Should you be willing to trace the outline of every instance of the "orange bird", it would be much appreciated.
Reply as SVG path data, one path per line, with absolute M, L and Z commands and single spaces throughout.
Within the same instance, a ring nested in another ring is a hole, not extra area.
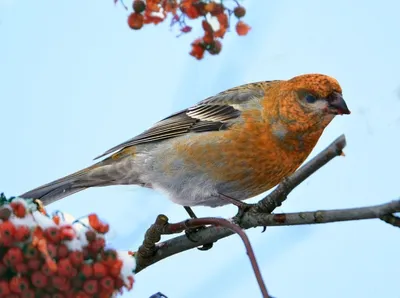
M 242 200 L 255 196 L 272 188 L 297 169 L 304 161 L 313 149 L 324 130 L 336 115 L 351 114 L 342 96 L 342 89 L 335 78 L 320 74 L 305 74 L 286 80 L 265 81 L 247 84 L 230 89 L 210 97 L 189 108 L 174 114 L 158 122 L 154 126 L 135 137 L 107 151 L 97 158 L 110 154 L 112 155 L 85 169 L 22 194 L 20 197 L 40 199 L 45 205 L 90 187 L 116 185 L 138 185 L 165 192 L 173 202 L 185 206 L 207 206 L 214 207 L 228 204 L 226 197 Z

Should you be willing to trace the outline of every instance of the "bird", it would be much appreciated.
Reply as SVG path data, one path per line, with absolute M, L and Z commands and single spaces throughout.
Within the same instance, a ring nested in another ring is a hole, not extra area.
M 263 193 L 274 187 L 299 168 L 313 150 L 324 130 L 336 116 L 350 114 L 350 110 L 344 100 L 341 87 L 335 78 L 322 74 L 312 73 L 299 75 L 286 80 L 275 80 L 254 82 L 234 87 L 211 96 L 186 109 L 173 114 L 157 122 L 151 127 L 140 134 L 108 150 L 96 158 L 101 160 L 82 170 L 24 193 L 19 197 L 40 199 L 44 206 L 88 188 L 116 185 L 136 185 L 156 190 L 164 194 L 174 203 L 188 207 L 200 206 L 217 207 L 232 203 L 231 198 L 239 202 Z

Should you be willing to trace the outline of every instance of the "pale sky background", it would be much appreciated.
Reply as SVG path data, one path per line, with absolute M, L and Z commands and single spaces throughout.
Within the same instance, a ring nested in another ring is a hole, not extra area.
M 0 190 L 9 196 L 18 194 L 90 165 L 94 157 L 113 146 L 138 134 L 158 120 L 227 88 L 253 81 L 288 78 L 302 73 L 319 72 L 336 77 L 343 87 L 345 99 L 352 112 L 351 116 L 337 117 L 325 132 L 312 154 L 313 156 L 343 132 L 347 138 L 346 157 L 334 160 L 295 190 L 279 211 L 288 212 L 363 206 L 387 202 L 400 196 L 399 172 L 400 124 L 400 40 L 399 1 L 342 0 L 330 1 L 310 0 L 244 1 L 248 13 L 245 19 L 254 29 L 244 39 L 231 32 L 224 40 L 222 53 L 199 62 L 188 55 L 190 42 L 199 35 L 199 31 L 177 39 L 166 23 L 133 33 L 126 25 L 127 12 L 120 6 L 114 7 L 112 0 L 30 1 L 0 0 L 0 109 L 1 113 Z M 378 220 L 348 223 L 270 228 L 263 235 L 260 228 L 248 231 L 270 293 L 278 298 L 305 297 L 309 298 L 358 297 L 375 298 L 400 298 L 399 284 L 400 262 L 399 255 L 400 239 L 398 230 Z M 167 259 L 138 274 L 134 290 L 123 296 L 145 298 L 159 291 L 171 298 L 230 297 L 262 297 L 239 236 L 219 241 L 208 253 L 194 250 Z M 79 217 L 94 211 L 107 220 L 118 233 L 111 244 L 118 249 L 136 249 L 142 240 L 145 231 L 159 213 L 167 214 L 173 222 L 186 218 L 184 210 L 156 192 L 135 187 L 121 186 L 87 190 L 49 206 L 48 211 L 59 209 Z M 198 215 L 231 217 L 236 211 L 236 207 L 196 208 Z

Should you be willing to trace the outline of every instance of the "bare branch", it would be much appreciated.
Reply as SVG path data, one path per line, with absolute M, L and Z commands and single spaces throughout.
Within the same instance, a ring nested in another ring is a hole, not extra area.
M 323 210 L 307 212 L 286 213 L 278 214 L 261 214 L 263 213 L 252 214 L 246 217 L 245 224 L 245 228 L 249 228 L 263 226 L 290 226 L 297 225 L 316 224 L 337 222 L 346 221 L 364 220 L 367 219 L 381 218 L 393 217 L 392 213 L 400 212 L 400 199 L 387 203 L 373 206 L 356 208 L 329 210 Z
M 308 212 L 302 212 L 282 214 L 248 213 L 244 214 L 241 224 L 246 229 L 254 227 L 267 226 L 284 226 L 327 223 L 381 218 L 388 214 L 400 212 L 400 199 L 385 204 L 366 207 L 331 210 L 324 210 Z M 180 236 L 155 245 L 156 249 L 154 255 L 148 258 L 145 263 L 138 262 L 137 273 L 146 267 L 172 255 L 191 249 L 201 245 L 219 240 L 233 234 L 233 231 L 220 227 L 208 227 L 196 233 L 197 242 L 193 242 L 185 236 Z

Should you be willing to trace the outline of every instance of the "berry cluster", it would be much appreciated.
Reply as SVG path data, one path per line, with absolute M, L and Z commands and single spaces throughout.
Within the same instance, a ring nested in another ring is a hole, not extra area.
M 194 19 L 203 18 L 202 23 L 202 27 L 204 31 L 204 35 L 193 42 L 190 54 L 197 59 L 202 59 L 206 51 L 212 55 L 219 54 L 222 47 L 221 40 L 230 26 L 230 19 L 233 14 L 237 19 L 235 28 L 238 35 L 242 36 L 247 34 L 251 28 L 240 19 L 245 16 L 246 12 L 245 8 L 234 1 L 236 6 L 232 9 L 227 7 L 221 0 L 220 2 L 209 0 L 133 0 L 133 11 L 128 18 L 128 24 L 131 29 L 138 30 L 142 28 L 144 24 L 157 24 L 166 20 L 168 15 L 172 16 L 171 26 L 178 24 L 180 28 L 181 33 L 186 33 L 191 32 L 192 28 L 186 24 L 186 19 Z
M 47 215 L 42 208 L 39 212 L 35 203 L 17 198 L 8 200 L 2 195 L 0 199 L 0 297 L 10 298 L 19 297 L 33 298 L 37 297 L 84 298 L 94 297 L 105 298 L 111 297 L 126 288 L 131 290 L 134 279 L 135 259 L 129 252 L 118 252 L 114 250 L 105 248 L 105 235 L 109 229 L 108 224 L 104 223 L 94 214 L 89 215 L 85 221 L 78 221 L 68 222 L 60 211 L 52 216 Z

